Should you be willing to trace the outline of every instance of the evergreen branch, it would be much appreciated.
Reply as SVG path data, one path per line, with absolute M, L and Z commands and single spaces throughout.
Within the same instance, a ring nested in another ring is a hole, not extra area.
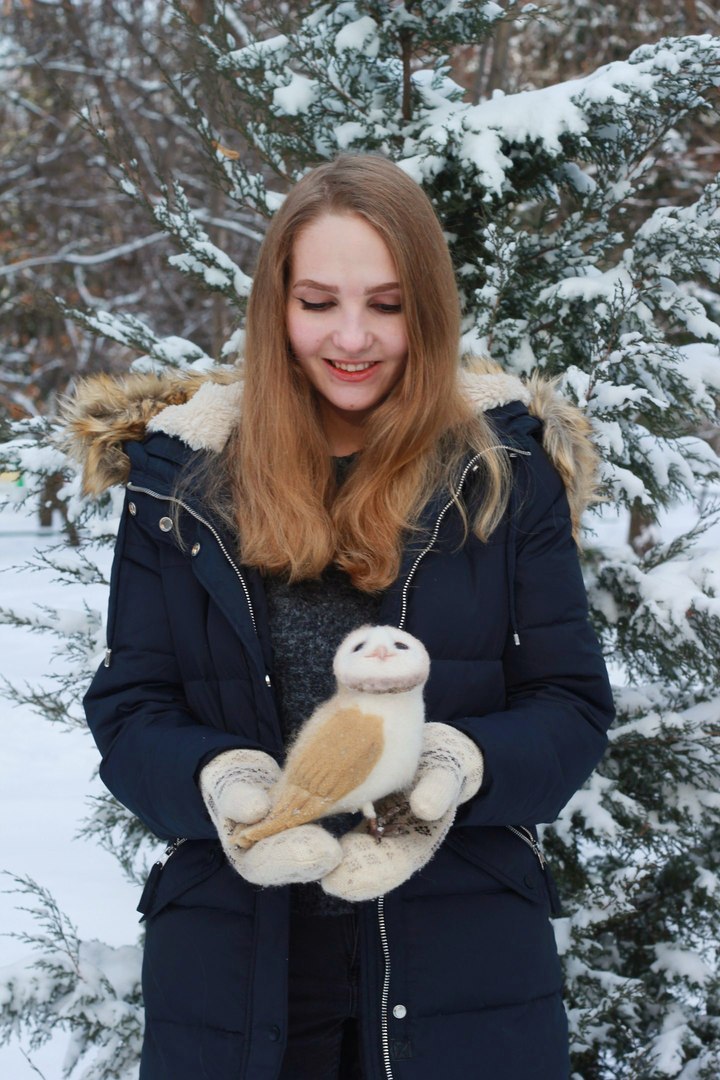
M 20 1046 L 19 1049 L 26 1062 L 33 1072 L 41 1078 L 41 1080 L 47 1080 L 44 1073 L 39 1068 L 32 1060 L 23 1047 Z

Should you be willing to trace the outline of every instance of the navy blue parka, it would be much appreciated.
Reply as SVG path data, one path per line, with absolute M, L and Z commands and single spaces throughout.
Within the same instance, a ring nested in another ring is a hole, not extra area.
M 517 400 L 488 411 L 500 443 L 510 447 L 515 484 L 507 516 L 488 542 L 463 537 L 461 517 L 445 491 L 423 513 L 424 532 L 405 551 L 399 578 L 384 596 L 379 622 L 400 625 L 423 641 L 432 659 L 426 694 L 426 718 L 456 726 L 479 745 L 486 761 L 481 791 L 460 809 L 447 839 L 427 866 L 386 897 L 359 905 L 362 1035 L 367 1080 L 567 1080 L 569 1072 L 561 971 L 550 921 L 551 887 L 534 839 L 536 823 L 552 821 L 601 757 L 613 712 L 606 671 L 591 627 L 563 483 L 542 447 L 542 422 Z M 154 872 L 141 901 L 146 930 L 143 981 L 146 1021 L 141 1080 L 274 1080 L 280 1069 L 286 1032 L 288 889 L 250 886 L 226 862 L 197 785 L 198 772 L 214 754 L 236 747 L 259 749 L 282 761 L 284 752 L 273 692 L 273 659 L 260 574 L 238 564 L 233 541 L 209 516 L 197 494 L 172 503 L 179 474 L 197 452 L 181 436 L 183 426 L 153 422 L 144 439 L 123 442 L 131 467 L 112 574 L 106 656 L 85 698 L 88 721 L 102 756 L 101 777 L 111 792 L 161 839 L 179 842 L 161 870 Z M 461 494 L 470 511 L 482 494 L 481 472 L 467 467 Z

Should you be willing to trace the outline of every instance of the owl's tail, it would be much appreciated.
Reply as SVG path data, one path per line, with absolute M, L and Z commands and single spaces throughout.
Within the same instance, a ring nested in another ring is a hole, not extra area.
M 332 799 L 309 793 L 304 789 L 293 784 L 287 784 L 280 793 L 278 800 L 265 818 L 252 826 L 238 825 L 229 836 L 230 843 L 243 849 L 247 849 L 260 840 L 294 827 L 314 821 L 328 814 L 333 804 Z

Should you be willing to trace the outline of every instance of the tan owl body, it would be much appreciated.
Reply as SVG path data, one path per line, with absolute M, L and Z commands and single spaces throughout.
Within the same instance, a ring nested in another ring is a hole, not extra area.
M 408 786 L 415 774 L 421 750 L 424 719 L 423 689 L 429 670 L 429 660 L 423 645 L 409 634 L 390 627 L 360 627 L 344 640 L 335 654 L 334 669 L 338 684 L 337 694 L 318 707 L 302 727 L 291 748 L 282 774 L 274 788 L 272 809 L 263 820 L 252 826 L 238 826 L 230 836 L 231 842 L 245 848 L 266 837 L 335 813 L 362 810 L 367 819 L 374 820 L 374 801 Z

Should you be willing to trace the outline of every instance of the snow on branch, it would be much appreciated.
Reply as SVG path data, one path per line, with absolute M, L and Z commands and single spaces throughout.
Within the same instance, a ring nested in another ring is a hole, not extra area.
M 252 281 L 229 256 L 214 243 L 202 227 L 181 185 L 176 181 L 172 186 L 172 206 L 168 189 L 164 189 L 164 197 L 154 204 L 152 210 L 154 216 L 165 232 L 177 240 L 184 250 L 181 254 L 169 256 L 169 263 L 189 275 L 198 278 L 207 289 L 222 293 L 235 304 L 248 297 Z
M 62 913 L 50 892 L 28 877 L 14 877 L 15 891 L 32 898 L 33 904 L 26 908 L 36 921 L 37 931 L 14 934 L 37 954 L 5 967 L 0 975 L 0 1041 L 27 1034 L 32 1050 L 44 1045 L 59 1027 L 71 1035 L 64 1063 L 64 1075 L 68 1076 L 83 1064 L 83 1080 L 128 1080 L 136 1075 L 143 1027 L 140 979 L 142 950 L 137 946 L 112 947 L 98 941 L 82 941 L 70 920 Z

